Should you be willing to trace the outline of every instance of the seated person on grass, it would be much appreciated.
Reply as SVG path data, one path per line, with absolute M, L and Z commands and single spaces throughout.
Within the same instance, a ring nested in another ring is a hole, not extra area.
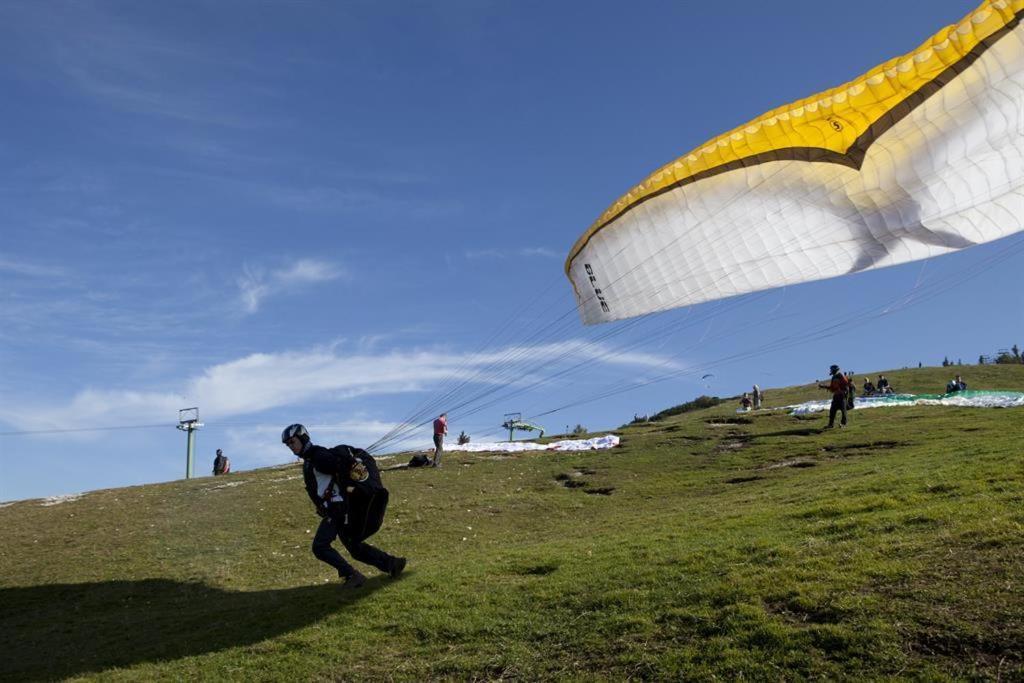
M 946 386 L 946 393 L 954 393 L 966 390 L 967 386 L 958 373 L 954 379 L 949 382 Z

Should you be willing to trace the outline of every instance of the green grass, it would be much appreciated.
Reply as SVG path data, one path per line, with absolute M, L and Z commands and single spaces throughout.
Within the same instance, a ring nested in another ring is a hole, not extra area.
M 917 407 L 853 411 L 847 430 L 819 431 L 826 418 L 765 411 L 737 416 L 731 403 L 621 430 L 624 445 L 612 451 L 498 458 L 488 454 L 448 454 L 445 468 L 386 472 L 393 503 L 375 545 L 410 557 L 408 574 L 397 581 L 375 576 L 355 595 L 340 591 L 332 571 L 309 554 L 315 523 L 296 465 L 176 483 L 101 491 L 51 507 L 30 500 L 0 508 L 0 630 L 3 634 L 0 679 L 31 680 L 78 677 L 132 680 L 616 679 L 1024 679 L 1024 410 Z M 960 367 L 972 388 L 1024 389 L 1024 366 Z M 898 391 L 940 391 L 954 367 L 886 372 Z M 826 392 L 809 385 L 768 391 L 768 407 L 824 397 Z

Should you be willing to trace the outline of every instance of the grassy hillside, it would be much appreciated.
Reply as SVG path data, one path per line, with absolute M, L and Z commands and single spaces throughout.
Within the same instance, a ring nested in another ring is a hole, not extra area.
M 823 416 L 798 418 L 774 411 L 736 415 L 732 403 L 622 430 L 623 446 L 610 452 L 510 456 L 449 454 L 444 469 L 386 473 L 393 500 L 387 523 L 373 543 L 411 558 L 407 575 L 396 581 L 375 575 L 360 592 L 341 592 L 331 570 L 308 552 L 316 520 L 295 465 L 193 481 L 95 492 L 55 506 L 29 500 L 0 508 L 0 632 L 4 633 L 0 679 L 31 680 L 82 676 L 119 680 L 243 679 L 252 680 L 639 678 L 861 679 L 882 677 L 1024 679 L 1024 409 L 899 408 L 853 411 L 849 429 L 822 432 Z M 961 367 L 970 387 L 1024 390 L 1024 366 Z M 951 374 L 946 368 L 886 372 L 899 391 L 939 392 Z M 824 396 L 808 385 L 767 391 L 769 407 Z

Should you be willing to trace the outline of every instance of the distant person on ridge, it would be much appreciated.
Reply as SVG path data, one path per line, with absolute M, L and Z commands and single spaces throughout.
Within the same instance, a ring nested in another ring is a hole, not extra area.
M 217 476 L 229 473 L 230 471 L 230 462 L 228 458 L 224 456 L 221 449 L 216 449 L 216 455 L 213 466 L 213 475 Z
M 282 441 L 295 455 L 303 460 L 302 470 L 306 491 L 318 514 L 322 518 L 312 543 L 314 557 L 336 568 L 346 590 L 358 588 L 365 583 L 366 577 L 345 560 L 331 545 L 338 537 L 354 559 L 371 565 L 397 579 L 406 566 L 406 558 L 393 556 L 366 543 L 365 539 L 376 532 L 382 522 L 388 496 L 380 482 L 379 471 L 373 458 L 363 450 L 341 445 L 331 449 L 312 444 L 307 431 L 302 424 L 292 424 L 282 432 Z
M 435 448 L 432 463 L 432 467 L 440 467 L 443 450 L 443 445 L 444 437 L 447 433 L 447 413 L 442 413 L 433 423 L 433 441 Z
M 847 381 L 837 365 L 831 365 L 829 371 L 831 378 L 831 382 L 827 385 L 818 383 L 819 388 L 830 390 L 833 396 L 829 414 L 829 421 L 826 428 L 833 428 L 837 411 L 842 413 L 840 426 L 844 428 L 847 424 Z

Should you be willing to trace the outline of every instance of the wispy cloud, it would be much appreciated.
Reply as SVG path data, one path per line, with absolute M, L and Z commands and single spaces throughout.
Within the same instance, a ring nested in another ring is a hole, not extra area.
M 522 248 L 507 249 L 489 248 L 485 249 L 467 250 L 464 253 L 465 257 L 470 260 L 493 259 L 500 259 L 514 257 L 527 258 L 531 257 L 554 258 L 559 258 L 560 254 L 554 250 L 544 247 L 520 247 Z
M 236 470 L 291 462 L 295 459 L 280 443 L 281 426 L 276 425 L 263 425 L 250 427 L 232 427 L 226 431 L 227 443 L 224 448 L 231 459 Z M 311 421 L 306 425 L 316 442 L 327 444 L 346 443 L 356 445 L 370 443 L 397 426 L 394 422 L 369 418 L 357 418 L 348 420 L 323 422 Z M 406 436 L 389 446 L 390 451 L 432 447 L 428 435 L 421 433 Z
M 21 276 L 39 278 L 43 278 L 62 277 L 65 273 L 65 269 L 61 267 L 19 260 L 13 260 L 0 254 L 0 273 L 6 273 Z
M 242 306 L 246 313 L 254 313 L 258 311 L 264 299 L 288 289 L 304 285 L 330 281 L 349 277 L 348 271 L 336 264 L 309 259 L 301 259 L 289 267 L 268 272 L 258 266 L 246 265 L 237 280 Z
M 429 392 L 449 380 L 465 380 L 468 385 L 514 385 L 538 381 L 556 369 L 586 362 L 666 369 L 675 365 L 666 357 L 643 353 L 615 354 L 604 345 L 576 339 L 542 345 L 509 347 L 486 353 L 454 353 L 441 350 L 373 352 L 353 352 L 336 347 L 319 347 L 305 351 L 253 354 L 211 367 L 184 382 L 180 391 L 136 389 L 86 389 L 65 403 L 48 405 L 25 397 L 5 396 L 0 403 L 0 420 L 25 430 L 62 429 L 170 421 L 184 405 L 199 405 L 204 419 L 215 420 L 308 404 L 339 405 L 358 396 Z M 547 371 L 536 372 L 546 362 Z
M 260 71 L 222 46 L 176 35 L 169 29 L 126 12 L 112 12 L 102 3 L 51 3 L 45 6 L 27 2 L 15 4 L 5 12 L 8 25 L 16 27 L 11 33 L 21 49 L 18 70 L 26 76 L 42 82 L 58 79 L 100 105 L 112 109 L 192 123 L 205 123 L 247 128 L 258 122 L 252 106 L 244 110 L 236 104 L 231 94 L 243 93 L 250 99 L 260 90 L 247 85 Z
M 526 247 L 518 250 L 518 254 L 525 257 L 538 256 L 548 258 L 559 258 L 561 255 L 557 252 L 551 249 L 544 247 Z

